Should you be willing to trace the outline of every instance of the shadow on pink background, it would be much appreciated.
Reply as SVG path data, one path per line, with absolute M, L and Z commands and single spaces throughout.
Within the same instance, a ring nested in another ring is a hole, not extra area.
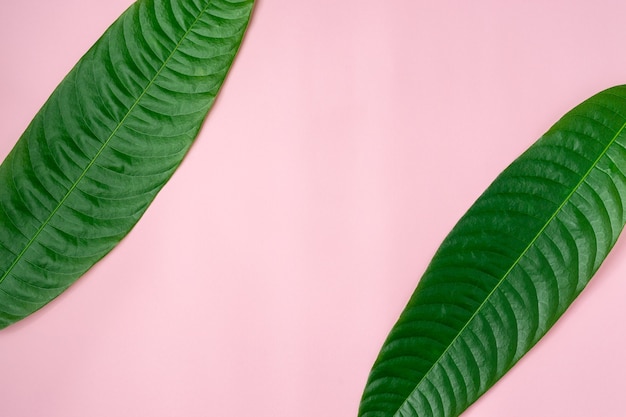
M 626 82 L 626 3 L 575 1 L 529 2 L 476 1 L 316 1 L 258 0 L 253 23 L 221 96 L 185 162 L 126 240 L 65 294 L 38 313 L 0 333 L 0 415 L 12 417 L 209 416 L 234 417 L 355 417 L 365 379 L 382 343 L 441 240 L 495 176 L 573 106 L 602 89 Z M 466 417 L 623 417 L 624 338 L 626 280 L 626 246 L 621 242 L 584 293 L 552 331 L 519 365 L 462 416 Z M 0 4 L 0 158 L 4 158 L 39 107 L 82 54 L 129 4 L 129 0 L 36 1 Z

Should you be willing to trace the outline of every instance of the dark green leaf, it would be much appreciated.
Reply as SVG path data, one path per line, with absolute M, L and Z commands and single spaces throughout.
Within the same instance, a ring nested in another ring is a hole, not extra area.
M 85 55 L 60 84 L 36 116 L 0 167 L 0 327 L 4 327 L 39 309 L 63 291 L 115 246 L 133 227 L 180 163 L 195 137 L 223 82 L 238 49 L 248 23 L 254 0 L 140 0 L 129 8 Z
M 626 182 L 626 86 L 619 86 L 597 94 L 568 113 L 499 176 L 461 219 L 441 245 L 396 324 L 391 331 L 372 370 L 362 398 L 359 417 L 443 417 L 458 416 L 517 362 L 550 328 L 587 284 L 613 246 L 625 223 Z

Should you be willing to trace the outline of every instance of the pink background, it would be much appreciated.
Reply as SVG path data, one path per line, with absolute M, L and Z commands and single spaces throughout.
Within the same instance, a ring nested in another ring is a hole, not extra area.
M 626 3 L 622 1 L 482 1 L 258 0 L 253 24 L 221 96 L 187 159 L 128 238 L 79 282 L 42 311 L 0 333 L 0 415 L 14 417 L 184 416 L 327 417 L 355 416 L 366 377 L 381 344 L 442 238 L 496 175 L 571 107 L 604 88 L 626 82 Z M 626 243 L 620 242 L 587 290 L 550 334 L 495 387 L 462 416 L 466 417 L 623 417 L 625 350 Z M 4 157 L 58 82 L 102 32 L 130 4 L 130 0 L 3 0 L 0 6 L 0 158 Z

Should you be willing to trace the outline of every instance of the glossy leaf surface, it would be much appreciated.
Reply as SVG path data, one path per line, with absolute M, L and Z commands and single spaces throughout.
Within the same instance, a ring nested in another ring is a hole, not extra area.
M 69 286 L 114 247 L 133 227 L 180 163 L 193 141 L 224 80 L 238 49 L 248 23 L 254 0 L 140 0 L 129 8 L 82 58 L 52 94 L 0 167 L 0 327 L 5 327 L 42 307 Z
M 460 220 L 438 249 L 401 316 L 391 331 L 374 365 L 364 392 L 359 413 L 360 417 L 443 417 L 458 416 L 517 362 L 550 328 L 587 284 L 614 244 L 624 225 L 626 196 L 626 86 L 619 86 L 597 94 L 568 113 L 500 175 Z

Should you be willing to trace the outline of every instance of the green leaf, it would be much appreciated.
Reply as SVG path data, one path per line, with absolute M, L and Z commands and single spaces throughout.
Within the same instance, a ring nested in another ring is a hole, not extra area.
M 362 399 L 359 413 L 360 417 L 423 417 L 458 416 L 504 374 L 544 335 L 584 288 L 612 248 L 625 223 L 626 180 L 626 86 L 618 86 L 597 94 L 569 112 L 538 141 L 501 173 L 460 220 L 440 246 L 404 310 L 385 342 L 371 372 Z
M 121 15 L 64 79 L 38 113 L 0 167 L 0 328 L 5 327 L 39 309 L 58 295 L 112 249 L 133 227 L 177 167 L 192 143 L 224 80 L 242 40 L 253 5 L 253 0 L 139 0 Z

